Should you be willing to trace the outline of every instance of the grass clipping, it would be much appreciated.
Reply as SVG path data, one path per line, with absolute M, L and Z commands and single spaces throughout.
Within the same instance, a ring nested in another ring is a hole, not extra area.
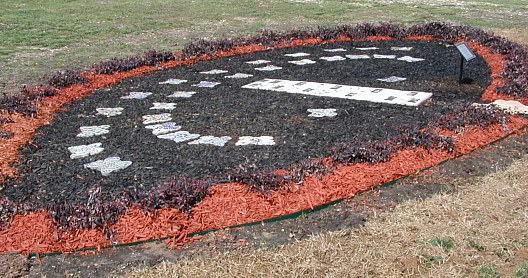
M 528 170 L 528 154 L 507 169 L 488 176 L 473 184 L 464 184 L 453 194 L 443 194 L 421 201 L 409 201 L 398 206 L 394 211 L 382 214 L 367 222 L 366 227 L 347 233 L 341 232 L 327 233 L 275 249 L 242 249 L 209 257 L 198 257 L 174 263 L 164 262 L 152 268 L 142 269 L 129 273 L 126 277 L 330 277 L 392 277 L 396 276 L 467 277 L 479 277 L 514 276 L 528 264 Z

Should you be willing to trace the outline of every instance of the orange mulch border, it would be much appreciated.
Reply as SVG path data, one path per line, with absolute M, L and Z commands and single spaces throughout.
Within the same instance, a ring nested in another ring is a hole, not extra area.
M 133 206 L 113 224 L 108 228 L 115 231 L 114 239 L 121 243 L 128 243 L 171 236 L 167 243 L 176 244 L 189 240 L 186 235 L 199 231 L 258 221 L 314 207 L 338 199 L 352 197 L 359 192 L 400 177 L 417 172 L 445 160 L 468 152 L 515 132 L 523 132 L 528 120 L 517 116 L 510 116 L 505 131 L 504 126 L 494 125 L 485 129 L 477 128 L 466 129 L 462 134 L 448 133 L 455 138 L 456 153 L 434 150 L 428 151 L 420 148 L 402 150 L 393 155 L 387 162 L 374 164 L 362 163 L 338 165 L 335 170 L 319 179 L 315 177 L 308 177 L 302 186 L 291 184 L 288 190 L 275 191 L 266 196 L 248 189 L 247 185 L 235 183 L 216 184 L 211 190 L 210 194 L 194 207 L 191 214 L 187 215 L 174 208 L 163 208 L 149 214 Z M 99 75 L 87 74 L 89 81 L 86 85 L 74 85 L 61 90 L 59 94 L 49 97 L 38 103 L 38 113 L 36 117 L 30 118 L 15 114 L 9 115 L 15 122 L 3 124 L 3 128 L 14 133 L 12 139 L 0 139 L 0 184 L 5 177 L 16 177 L 16 170 L 10 166 L 17 158 L 17 150 L 29 142 L 37 128 L 50 122 L 54 112 L 73 100 L 81 98 L 95 89 L 107 86 L 120 80 L 163 68 L 192 64 L 196 62 L 221 57 L 243 54 L 268 49 L 260 45 L 242 46 L 226 51 L 219 51 L 210 56 L 204 55 L 193 59 L 167 62 L 155 67 L 145 66 L 126 72 Z M 101 229 L 81 229 L 59 233 L 46 210 L 15 215 L 9 226 L 0 231 L 0 253 L 21 252 L 29 253 L 68 252 L 90 247 L 100 247 L 115 244 L 107 239 Z M 482 96 L 482 100 L 513 99 L 496 93 L 495 88 L 503 83 L 500 74 L 505 66 L 503 55 L 496 54 L 479 43 L 469 42 L 469 46 L 485 59 L 491 70 L 492 81 Z M 308 38 L 279 43 L 275 48 L 324 43 L 322 39 Z M 429 40 L 436 39 L 429 36 L 411 36 L 403 39 L 418 39 Z M 395 39 L 390 37 L 368 37 L 368 40 L 390 40 Z M 346 36 L 329 41 L 347 41 L 351 39 Z

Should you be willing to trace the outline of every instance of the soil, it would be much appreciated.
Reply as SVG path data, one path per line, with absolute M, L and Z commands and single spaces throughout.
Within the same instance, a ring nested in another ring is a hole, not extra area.
M 514 135 L 477 150 L 472 153 L 449 161 L 401 180 L 389 186 L 373 188 L 358 195 L 354 199 L 349 199 L 319 211 L 310 213 L 297 218 L 234 229 L 226 229 L 205 235 L 202 239 L 186 245 L 178 250 L 168 249 L 164 242 L 152 242 L 132 247 L 115 247 L 94 255 L 66 254 L 28 260 L 22 257 L 2 256 L 0 265 L 9 267 L 8 277 L 18 277 L 24 275 L 31 277 L 105 277 L 111 274 L 124 274 L 134 267 L 154 265 L 162 261 L 176 261 L 186 257 L 200 255 L 209 255 L 242 247 L 259 248 L 275 248 L 283 244 L 302 239 L 324 232 L 342 230 L 347 231 L 361 227 L 372 215 L 388 212 L 398 204 L 410 199 L 422 199 L 441 192 L 455 192 L 458 184 L 468 183 L 479 177 L 505 168 L 516 159 L 528 154 L 528 134 Z
M 200 178 L 217 177 L 221 179 L 246 161 L 256 164 L 259 169 L 283 168 L 307 158 L 328 156 L 331 147 L 354 137 L 364 140 L 383 140 L 399 134 L 403 128 L 422 129 L 434 118 L 480 100 L 480 96 L 490 82 L 489 69 L 481 57 L 471 61 L 464 74 L 472 83 L 459 85 L 458 80 L 459 54 L 451 43 L 439 41 L 377 41 L 373 42 L 343 42 L 270 50 L 200 62 L 191 66 L 176 67 L 124 80 L 113 86 L 99 90 L 67 106 L 56 113 L 52 122 L 39 128 L 31 143 L 22 148 L 18 166 L 20 178 L 6 182 L 1 194 L 12 200 L 19 200 L 36 209 L 45 207 L 51 203 L 86 203 L 93 188 L 100 187 L 106 201 L 120 197 L 126 189 L 132 187 L 148 191 L 170 177 L 181 176 Z M 242 86 L 265 78 L 271 78 L 430 92 L 435 96 L 423 106 L 415 107 L 272 92 L 264 93 L 259 90 L 240 89 Z M 208 145 L 190 146 L 186 144 L 175 144 L 157 138 L 140 122 L 143 115 L 168 112 L 151 110 L 152 102 L 175 102 L 177 108 L 171 112 L 173 120 L 185 130 L 195 134 L 236 137 L 245 136 L 274 136 L 276 146 L 235 146 L 236 139 L 219 148 Z M 317 57 L 339 55 L 322 49 L 345 48 L 348 54 L 395 54 L 399 57 L 407 55 L 427 59 L 421 62 L 409 63 L 397 60 L 381 59 L 347 60 L 334 62 L 320 61 Z M 118 156 L 133 163 L 129 168 L 104 177 L 92 170 L 86 169 L 81 165 L 110 156 Z M 100 141 L 105 149 L 103 153 L 74 161 L 69 158 L 68 147 L 95 143 Z M 77 138 L 79 126 L 111 125 L 110 133 L 99 137 Z M 317 64 L 301 66 L 291 64 L 287 61 L 300 59 L 284 57 L 285 53 L 310 52 Z M 308 118 L 306 111 L 311 108 L 336 108 L 339 115 L 332 118 Z M 220 75 L 207 75 L 199 73 L 213 69 L 227 70 L 231 73 L 250 73 L 255 76 L 245 79 L 227 79 Z M 269 60 L 283 70 L 262 73 L 254 70 L 255 66 L 244 62 L 255 60 Z M 118 117 L 103 117 L 95 115 L 96 107 L 125 107 L 124 113 Z M 153 95 L 143 100 L 135 101 L 119 99 L 132 91 L 153 91 Z M 190 99 L 171 99 L 166 97 L 176 91 L 198 91 Z M 214 81 L 222 83 L 214 88 L 199 88 L 191 86 L 201 81 Z M 387 83 L 376 80 L 392 76 L 407 77 L 406 81 Z M 159 85 L 171 77 L 189 81 L 179 85 Z M 414 46 L 413 51 L 392 51 L 391 46 Z M 353 47 L 379 47 L 375 50 L 361 51 Z

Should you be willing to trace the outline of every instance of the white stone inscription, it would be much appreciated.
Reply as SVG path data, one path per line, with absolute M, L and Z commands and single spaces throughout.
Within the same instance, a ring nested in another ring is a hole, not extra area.
M 250 61 L 244 62 L 250 64 L 257 65 L 264 64 L 272 62 L 268 60 L 257 60 L 253 61 Z
M 345 55 L 345 57 L 353 60 L 364 59 L 368 59 L 372 58 L 368 55 L 364 55 L 364 54 L 362 55 Z
M 191 86 L 197 87 L 208 88 L 212 88 L 222 83 L 210 81 L 202 81 L 196 84 L 194 84 Z
M 237 146 L 252 145 L 275 145 L 274 137 L 270 136 L 262 136 L 258 137 L 246 136 L 241 136 L 235 145 Z
M 143 120 L 143 124 L 151 124 L 156 123 L 167 122 L 172 120 L 171 114 L 167 113 L 161 113 L 163 114 L 147 115 L 142 116 Z
M 199 138 L 201 134 L 192 134 L 187 131 L 179 131 L 177 132 L 160 135 L 157 136 L 158 138 L 171 140 L 177 143 L 183 142 Z
M 262 71 L 270 71 L 279 70 L 283 68 L 281 67 L 276 66 L 272 65 L 269 65 L 269 66 L 257 68 L 255 68 L 255 70 Z
M 145 128 L 150 129 L 152 129 L 152 134 L 157 136 L 158 135 L 164 134 L 177 131 L 181 129 L 181 126 L 180 126 L 173 122 L 164 122 L 166 123 L 151 125 L 145 126 Z
M 397 59 L 397 60 L 409 62 L 416 62 L 423 61 L 426 59 L 420 58 L 416 58 L 409 56 L 404 56 Z
M 324 57 L 320 57 L 320 59 L 328 61 L 340 61 L 345 60 L 347 59 L 341 56 L 335 55 L 337 56 Z
M 223 78 L 239 79 L 248 78 L 254 76 L 251 74 L 237 73 L 233 75 L 226 76 Z
M 199 72 L 202 74 L 207 74 L 211 75 L 220 74 L 227 73 L 229 72 L 225 70 L 213 69 L 214 70 Z
M 337 114 L 337 109 L 309 109 L 307 110 L 310 114 L 307 116 L 312 117 L 317 117 L 315 118 L 324 117 L 335 117 Z
M 217 137 L 213 136 L 203 136 L 198 139 L 190 142 L 187 144 L 206 144 L 218 146 L 224 146 L 227 142 L 231 140 L 232 138 L 228 136 Z
M 197 93 L 193 91 L 177 91 L 167 97 L 174 98 L 189 98 L 193 95 Z
M 178 79 L 168 79 L 168 80 L 161 82 L 159 82 L 159 84 L 164 85 L 164 84 L 177 85 L 184 83 L 188 82 L 186 81 L 188 80 Z
M 76 135 L 78 136 L 76 137 L 88 137 L 97 136 L 109 133 L 109 131 L 110 125 L 102 125 L 100 126 L 84 126 L 80 127 L 80 133 Z
M 301 57 L 310 56 L 310 54 L 309 53 L 299 52 L 298 53 L 294 53 L 286 54 L 283 56 L 292 57 Z
M 160 103 L 154 102 L 153 105 L 154 106 L 149 109 L 154 110 L 172 110 L 176 108 L 176 106 L 175 108 L 176 103 Z
M 102 115 L 107 117 L 111 117 L 116 116 L 121 114 L 124 109 L 125 108 L 117 107 L 115 108 L 96 108 L 97 113 L 98 115 Z
M 108 157 L 108 158 L 83 165 L 86 168 L 100 171 L 103 176 L 107 176 L 111 173 L 128 167 L 133 163 L 130 161 L 123 161 L 118 157 Z
M 288 63 L 297 64 L 295 65 L 300 65 L 315 64 L 316 62 L 312 60 L 308 59 L 301 59 L 303 60 L 292 61 L 288 61 Z
M 310 95 L 315 96 L 340 98 L 353 100 L 368 101 L 380 103 L 395 104 L 413 106 L 418 106 L 432 96 L 432 93 L 412 91 L 405 91 L 390 89 L 354 86 L 326 83 L 273 79 L 265 79 L 245 85 L 241 88 L 264 90 L 289 93 Z
M 144 99 L 151 95 L 153 93 L 151 92 L 130 92 L 129 95 L 125 96 L 122 96 L 121 99 Z
M 101 152 L 105 149 L 101 147 L 103 143 L 93 143 L 95 144 L 83 145 L 68 147 L 68 149 L 71 153 L 70 158 L 73 159 L 82 158 L 94 155 L 101 153 Z
M 394 82 L 398 82 L 406 80 L 407 78 L 400 77 L 394 76 L 389 77 L 385 78 L 377 79 L 378 81 L 394 83 Z

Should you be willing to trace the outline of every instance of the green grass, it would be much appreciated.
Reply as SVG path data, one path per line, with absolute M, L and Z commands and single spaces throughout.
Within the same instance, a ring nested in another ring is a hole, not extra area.
M 445 252 L 449 252 L 454 246 L 454 244 L 452 240 L 450 239 L 438 237 L 435 237 L 431 239 L 427 242 L 433 246 L 442 248 Z
M 528 278 L 528 261 L 525 261 L 516 267 L 516 270 L 514 274 L 514 277 L 519 278 Z
M 296 28 L 383 21 L 397 23 L 412 23 L 430 21 L 445 21 L 460 24 L 468 24 L 484 28 L 516 28 L 520 30 L 528 30 L 528 9 L 525 1 L 506 0 L 470 1 L 457 1 L 456 5 L 449 2 L 433 4 L 424 0 L 414 0 L 412 4 L 391 3 L 385 0 L 370 1 L 364 0 L 353 1 L 335 0 L 298 2 L 285 0 L 196 0 L 192 1 L 172 0 L 114 0 L 94 1 L 72 0 L 19 0 L 15 1 L 0 1 L 0 82 L 8 85 L 2 90 L 17 91 L 20 84 L 40 82 L 39 78 L 53 70 L 86 67 L 101 60 L 113 57 L 123 57 L 154 48 L 176 51 L 189 42 L 201 38 L 213 39 L 249 35 L 263 29 L 284 30 Z
M 494 266 L 481 266 L 478 272 L 478 277 L 483 278 L 498 278 L 499 276 Z

